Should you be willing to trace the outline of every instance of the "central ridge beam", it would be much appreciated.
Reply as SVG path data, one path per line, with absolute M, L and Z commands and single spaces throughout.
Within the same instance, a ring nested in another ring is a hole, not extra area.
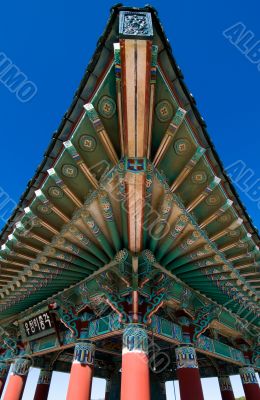
M 152 50 L 152 42 L 149 40 L 123 39 L 120 42 L 122 69 L 122 82 L 123 96 L 122 100 L 123 108 L 123 125 L 125 153 L 128 157 L 147 157 L 148 145 L 149 109 L 150 87 L 150 70 Z
M 126 157 L 125 175 L 124 179 L 125 183 L 126 209 L 128 224 L 128 239 L 129 249 L 134 252 L 141 252 L 143 244 L 143 231 L 145 196 L 146 170 L 146 159 L 150 156 L 151 136 L 151 121 L 153 110 L 153 99 L 154 93 L 151 89 L 153 84 L 152 71 L 156 68 L 153 53 L 155 50 L 152 46 L 152 32 L 147 37 L 143 37 L 137 33 L 134 37 L 129 37 L 128 31 L 124 31 L 124 13 L 121 16 L 121 25 L 120 42 L 115 49 L 117 57 L 116 70 L 117 71 L 120 63 L 120 73 L 117 73 L 118 85 L 121 83 L 121 88 L 117 87 L 120 117 L 122 117 L 122 154 Z M 148 14 L 144 17 L 149 18 Z

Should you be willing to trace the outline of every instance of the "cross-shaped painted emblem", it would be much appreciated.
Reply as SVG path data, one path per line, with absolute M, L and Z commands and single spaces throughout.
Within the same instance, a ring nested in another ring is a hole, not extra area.
M 128 158 L 127 161 L 127 170 L 134 172 L 141 172 L 145 170 L 145 159 L 141 158 Z

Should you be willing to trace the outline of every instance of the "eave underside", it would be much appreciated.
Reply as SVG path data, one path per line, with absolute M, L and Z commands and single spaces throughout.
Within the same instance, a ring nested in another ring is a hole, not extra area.
M 157 17 L 153 12 L 154 37 L 139 39 L 118 37 L 118 9 L 113 12 L 106 32 L 72 107 L 65 118 L 50 152 L 50 156 L 27 193 L 26 207 L 22 206 L 4 230 L 1 250 L 0 303 L 2 321 L 15 321 L 40 303 L 46 305 L 57 295 L 85 280 L 93 283 L 93 274 L 102 277 L 102 271 L 114 274 L 119 278 L 113 290 L 120 297 L 135 290 L 141 298 L 151 297 L 154 283 L 161 273 L 165 279 L 163 309 L 174 309 L 173 302 L 175 291 L 171 289 L 177 283 L 190 289 L 193 301 L 186 308 L 212 304 L 221 307 L 218 319 L 224 333 L 226 324 L 220 318 L 232 321 L 230 329 L 243 336 L 239 330 L 243 324 L 248 326 L 249 336 L 259 331 L 259 312 L 258 292 L 260 287 L 258 237 L 227 180 L 218 159 L 184 86 L 165 41 Z M 98 288 L 88 288 L 91 297 Z M 133 277 L 137 260 L 138 268 Z

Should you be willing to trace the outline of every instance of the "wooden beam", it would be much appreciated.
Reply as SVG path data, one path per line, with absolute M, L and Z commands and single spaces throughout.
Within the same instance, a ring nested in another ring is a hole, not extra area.
M 70 140 L 69 140 L 65 142 L 64 141 L 63 145 L 69 154 L 76 163 L 78 167 L 79 167 L 83 174 L 96 190 L 99 188 L 99 184 L 97 180 L 93 175 L 87 166 L 85 162 L 81 157 L 74 146 Z
M 186 114 L 186 110 L 182 109 L 184 108 L 179 107 L 176 112 L 169 126 L 166 131 L 162 140 L 157 150 L 156 154 L 154 158 L 153 163 L 155 167 L 159 164 L 165 154 L 178 130 L 180 127 L 184 119 Z
M 199 224 L 201 225 L 199 225 L 202 230 L 204 228 L 220 216 L 227 211 L 227 210 L 233 203 L 233 201 L 229 199 L 227 199 L 225 203 L 216 211 L 205 219 L 204 221 Z
M 38 190 L 36 190 L 35 193 L 36 197 L 45 205 L 49 207 L 64 223 L 68 223 L 70 220 L 67 216 L 50 201 L 40 189 Z
M 54 180 L 56 185 L 59 186 L 68 197 L 78 208 L 82 207 L 83 203 L 82 202 L 68 187 L 63 181 L 57 173 L 56 174 L 55 168 L 50 168 L 52 169 L 47 170 L 47 172 L 52 179 Z
M 120 39 L 120 48 L 122 72 L 122 93 L 123 115 L 123 122 L 124 144 L 125 145 L 124 154 L 128 157 L 137 157 L 142 158 L 147 156 L 149 152 L 148 147 L 150 103 L 150 95 L 151 85 L 150 87 L 151 71 L 152 43 L 151 40 Z
M 191 158 L 182 170 L 178 176 L 174 181 L 171 186 L 171 191 L 176 191 L 190 173 L 195 166 L 204 154 L 206 150 L 203 148 L 199 146 Z
M 113 164 L 117 164 L 119 160 L 113 145 L 110 139 L 108 134 L 105 129 L 93 105 L 90 103 L 88 103 L 84 105 L 85 109 L 88 117 L 93 126 L 93 127 L 99 136 L 100 139 L 104 148 Z
M 186 206 L 187 211 L 190 212 L 206 198 L 219 184 L 221 180 L 221 179 L 216 176 L 215 176 L 208 186 L 194 199 Z M 191 194 L 192 196 L 192 193 Z
M 211 236 L 210 235 L 210 240 L 213 241 L 215 241 L 219 239 L 227 234 L 232 231 L 233 231 L 239 227 L 243 222 L 244 221 L 240 218 L 237 219 L 230 224 L 232 225 L 230 225 L 224 229 Z

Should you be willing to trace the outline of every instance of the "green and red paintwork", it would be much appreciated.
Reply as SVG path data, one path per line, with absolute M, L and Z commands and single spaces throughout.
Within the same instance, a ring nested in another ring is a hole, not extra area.
M 225 174 L 206 131 L 206 127 L 184 83 L 154 9 L 148 6 L 141 9 L 118 6 L 112 9 L 109 23 L 75 98 L 30 189 L 22 199 L 20 205 L 1 235 L 0 328 L 0 391 L 3 390 L 9 364 L 14 361 L 19 367 L 11 377 L 5 397 L 14 400 L 21 398 L 27 375 L 21 365 L 27 366 L 31 363 L 42 370 L 34 399 L 47 399 L 52 370 L 71 371 L 68 399 L 89 399 L 93 375 L 107 379 L 106 399 L 165 400 L 165 381 L 179 378 L 182 400 L 203 399 L 200 377 L 218 376 L 223 400 L 234 399 L 229 377 L 240 370 L 247 400 L 259 399 L 259 387 L 255 380 L 255 371 L 260 369 L 259 344 L 260 309 L 259 304 L 259 272 L 256 267 L 260 265 L 259 237 Z

